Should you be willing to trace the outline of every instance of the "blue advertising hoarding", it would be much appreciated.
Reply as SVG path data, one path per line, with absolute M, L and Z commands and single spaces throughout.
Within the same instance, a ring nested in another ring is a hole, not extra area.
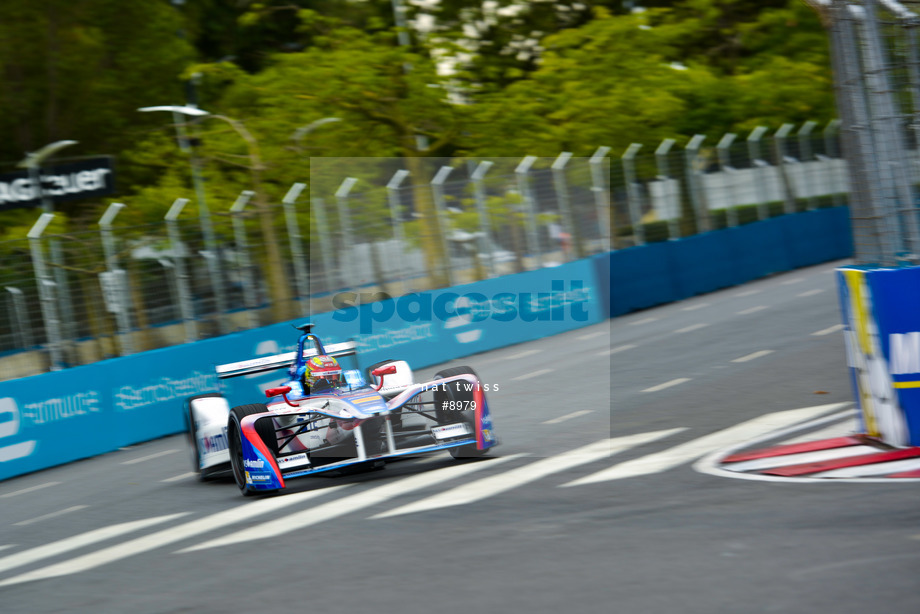
M 894 446 L 920 446 L 920 309 L 920 267 L 896 269 L 870 269 L 854 267 L 838 268 L 838 288 L 844 324 L 850 372 L 866 433 Z

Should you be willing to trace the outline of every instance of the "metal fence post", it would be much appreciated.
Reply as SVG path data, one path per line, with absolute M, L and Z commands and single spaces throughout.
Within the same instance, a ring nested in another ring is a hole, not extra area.
M 636 183 L 635 157 L 643 145 L 636 143 L 632 143 L 627 149 L 621 158 L 626 184 L 630 218 L 636 245 L 645 245 L 645 230 L 641 218 L 641 202 Z
M 817 125 L 817 121 L 809 120 L 802 125 L 797 134 L 799 142 L 799 157 L 803 170 L 802 176 L 805 180 L 809 174 L 805 171 L 807 163 L 812 161 L 811 136 L 813 130 Z M 807 209 L 813 211 L 816 207 L 816 200 L 813 187 L 815 183 L 814 181 L 804 181 L 804 184 L 809 186 L 813 189 L 809 189 L 807 198 L 808 202 Z
M 41 244 L 41 237 L 48 225 L 54 217 L 54 213 L 42 213 L 27 235 L 29 239 L 34 270 L 36 277 L 44 323 L 46 331 L 47 345 L 50 358 L 50 370 L 55 371 L 63 368 L 60 328 L 54 289 L 56 284 L 49 278 L 46 267 L 44 255 Z
M 592 191 L 594 195 L 599 231 L 599 236 L 601 240 L 601 251 L 615 249 L 612 242 L 613 222 L 614 218 L 609 197 L 609 160 L 607 164 L 607 174 L 602 166 L 611 148 L 606 146 L 600 146 L 589 159 L 592 181 Z
M 340 280 L 345 288 L 350 288 L 357 279 L 356 271 L 353 266 L 355 260 L 354 241 L 351 224 L 348 196 L 358 179 L 353 177 L 347 177 L 342 183 L 335 194 L 338 207 L 340 226 L 341 247 L 339 251 L 342 264 L 339 269 Z
M 669 215 L 667 219 L 670 239 L 680 238 L 680 219 L 682 218 L 679 198 L 671 198 L 678 195 L 671 190 L 672 183 L 670 175 L 668 155 L 676 140 L 671 138 L 664 138 L 655 152 L 658 175 L 658 180 L 662 182 L 661 196 L 664 203 L 663 209 Z M 676 204 L 675 211 L 671 211 L 671 204 Z
M 333 253 L 332 248 L 329 243 L 330 230 L 327 221 L 325 210 L 325 203 L 324 199 L 316 197 L 311 199 L 311 211 L 315 214 L 316 220 L 315 229 L 315 233 L 311 232 L 311 235 L 317 238 L 321 254 L 316 254 L 311 237 L 311 268 L 317 260 L 322 267 L 325 286 L 324 290 L 331 292 L 333 289 L 333 280 L 334 276 L 332 270 L 334 264 L 327 260 L 328 255 Z
M 119 339 L 120 355 L 125 356 L 134 353 L 133 345 L 131 337 L 129 308 L 130 302 L 130 296 L 126 271 L 119 268 L 114 244 L 114 240 L 111 225 L 115 217 L 125 205 L 121 203 L 112 203 L 108 208 L 98 223 L 102 241 L 110 287 L 115 299 L 109 309 L 114 309 L 119 331 Z
M 524 157 L 515 169 L 518 184 L 527 216 L 527 238 L 528 250 L 533 255 L 537 269 L 543 267 L 542 251 L 540 246 L 536 213 L 536 206 L 530 188 L 529 171 L 538 158 L 535 156 L 529 155 Z
M 496 273 L 494 259 L 494 250 L 492 246 L 489 218 L 487 207 L 487 202 L 484 184 L 484 178 L 487 172 L 494 164 L 490 161 L 481 161 L 477 166 L 471 175 L 474 186 L 474 191 L 479 221 L 480 231 L 480 254 L 488 254 L 487 260 L 488 262 L 488 273 L 490 278 L 495 277 Z
M 400 254 L 404 254 L 405 243 L 400 210 L 402 205 L 399 193 L 400 185 L 409 174 L 409 170 L 401 169 L 396 171 L 387 184 L 387 188 L 388 202 L 390 210 L 391 222 L 393 226 L 394 237 Z M 403 260 L 401 257 L 398 264 L 397 273 L 401 281 L 402 293 L 406 293 L 408 286 L 408 280 L 404 278 L 404 273 L 402 264 Z
M 293 266 L 300 302 L 309 304 L 310 289 L 309 284 L 309 274 L 307 268 L 302 245 L 302 238 L 296 214 L 296 202 L 306 185 L 298 182 L 293 184 L 282 200 L 282 204 L 285 216 L 286 227 L 289 239 L 291 253 L 293 261 Z M 334 118 L 326 118 L 330 120 Z
M 26 349 L 31 348 L 34 344 L 24 295 L 21 289 L 10 286 L 4 286 L 9 294 L 9 299 L 12 305 L 12 311 L 13 317 L 10 322 L 14 333 L 18 340 L 21 348 Z
M 256 328 L 260 322 L 256 311 L 255 283 L 253 279 L 249 254 L 249 250 L 243 214 L 246 205 L 255 193 L 249 190 L 243 190 L 230 209 L 234 231 L 236 246 L 238 253 L 238 263 L 241 282 L 243 286 L 244 301 L 250 328 Z
M 839 119 L 832 119 L 828 123 L 823 132 L 825 144 L 825 153 L 828 158 L 828 162 L 831 166 L 829 186 L 832 191 L 833 204 L 835 207 L 843 205 L 842 201 L 841 192 L 835 179 L 837 179 L 837 174 L 833 172 L 833 168 L 834 160 L 841 158 L 839 151 L 838 144 L 839 127 L 841 122 Z
M 709 210 L 704 196 L 699 166 L 699 151 L 706 136 L 697 134 L 690 140 L 685 149 L 686 175 L 691 199 L 697 219 L 697 233 L 708 232 L 711 228 Z
M 731 165 L 730 154 L 730 149 L 736 137 L 736 133 L 726 133 L 722 138 L 717 145 L 717 152 L 720 170 L 722 171 L 726 189 L 728 204 L 726 208 L 726 222 L 728 227 L 736 227 L 738 224 L 737 199 L 735 191 L 735 168 Z
M 573 154 L 569 152 L 561 152 L 552 165 L 552 170 L 554 185 L 563 222 L 562 226 L 569 239 L 574 250 L 574 258 L 579 259 L 584 258 L 584 253 L 580 233 L 573 219 L 571 203 L 567 184 L 565 167 Z M 572 254 L 564 253 L 568 261 L 572 259 Z M 564 245 L 564 238 L 560 236 L 560 242 Z
M 186 343 L 196 341 L 198 336 L 197 323 L 195 319 L 189 286 L 189 281 L 182 250 L 183 246 L 178 232 L 177 219 L 183 208 L 189 202 L 184 197 L 175 200 L 165 217 L 174 263 L 175 286 L 178 290 L 180 315 L 184 324 Z
M 443 185 L 453 168 L 446 166 L 442 166 L 431 181 L 431 187 L 434 201 L 437 226 L 444 256 L 444 265 L 448 286 L 454 285 L 452 260 L 447 237 L 449 226 L 446 216 L 446 209 L 443 192 Z
M 767 194 L 767 182 L 764 176 L 769 165 L 761 157 L 761 139 L 768 129 L 764 126 L 758 126 L 752 130 L 747 139 L 748 153 L 750 164 L 750 168 L 753 175 L 759 199 L 757 202 L 758 208 L 758 220 L 764 220 L 769 217 L 769 202 Z
M 787 214 L 795 213 L 796 209 L 795 199 L 790 180 L 787 171 L 787 159 L 785 145 L 786 138 L 795 126 L 790 123 L 786 123 L 781 126 L 774 136 L 774 141 L 776 161 L 777 167 L 779 171 L 783 194 L 784 202 L 784 212 Z

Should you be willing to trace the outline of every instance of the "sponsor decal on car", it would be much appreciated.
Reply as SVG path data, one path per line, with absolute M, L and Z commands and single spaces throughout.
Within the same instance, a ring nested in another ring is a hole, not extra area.
M 200 436 L 199 439 L 200 448 L 203 450 L 204 454 L 209 454 L 226 450 L 228 449 L 228 441 L 226 435 L 226 428 L 224 428 L 222 433 L 206 436 Z
M 277 458 L 277 463 L 281 469 L 311 464 L 306 453 L 302 453 L 296 455 Z
M 431 430 L 434 437 L 439 440 L 465 435 L 471 432 L 469 425 L 465 423 L 456 423 L 449 425 L 434 427 Z
M 264 467 L 264 461 L 260 459 L 254 460 L 244 459 L 243 463 L 245 468 L 256 468 L 260 469 Z
M 255 473 L 250 476 L 252 482 L 261 482 L 270 481 L 272 478 L 272 476 L 268 474 L 259 473 Z

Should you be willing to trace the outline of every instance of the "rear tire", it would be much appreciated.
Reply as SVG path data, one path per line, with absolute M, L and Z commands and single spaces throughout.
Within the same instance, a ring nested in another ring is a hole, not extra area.
M 267 412 L 266 404 L 249 404 L 235 407 L 231 410 L 228 421 L 228 442 L 233 476 L 243 495 L 248 496 L 273 492 L 269 490 L 254 490 L 246 481 L 243 459 L 241 422 L 246 416 Z M 277 453 L 277 440 L 273 422 L 269 417 L 255 422 L 256 431 L 274 457 Z
M 434 392 L 435 412 L 438 424 L 449 424 L 459 422 L 467 423 L 475 435 L 475 409 L 455 410 L 442 409 L 442 405 L 445 401 L 459 403 L 470 403 L 474 401 L 473 391 L 465 388 L 468 382 L 460 381 L 447 384 L 445 389 L 440 384 Z M 480 457 L 488 453 L 489 449 L 479 450 L 475 443 L 448 449 L 453 458 L 475 458 Z M 467 374 L 479 377 L 470 366 L 459 366 L 442 370 L 434 375 L 434 379 L 438 379 Z

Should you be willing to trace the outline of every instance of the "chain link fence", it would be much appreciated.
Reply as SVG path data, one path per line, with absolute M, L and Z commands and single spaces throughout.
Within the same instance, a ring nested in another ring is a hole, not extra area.
M 309 188 L 295 183 L 281 203 L 263 203 L 251 192 L 243 192 L 229 210 L 212 210 L 208 219 L 215 240 L 209 246 L 196 205 L 177 198 L 162 222 L 145 226 L 119 226 L 118 213 L 125 205 L 113 204 L 93 229 L 59 234 L 48 230 L 52 214 L 39 214 L 28 239 L 0 243 L 0 308 L 0 379 L 8 379 L 253 328 L 335 309 L 344 292 L 395 296 L 551 266 L 600 253 L 847 202 L 848 165 L 840 158 L 836 121 L 819 130 L 813 122 L 801 127 L 784 126 L 771 136 L 762 128 L 743 139 L 728 135 L 711 145 L 701 135 L 682 145 L 666 140 L 653 153 L 635 145 L 618 156 L 603 146 L 592 156 L 527 157 L 511 159 L 313 158 Z
M 856 264 L 886 266 L 920 263 L 920 230 L 917 213 L 917 132 L 920 113 L 920 56 L 917 44 L 917 2 L 816 0 L 810 3 L 822 14 L 829 33 L 843 145 L 849 162 L 849 187 L 853 196 L 850 210 Z

